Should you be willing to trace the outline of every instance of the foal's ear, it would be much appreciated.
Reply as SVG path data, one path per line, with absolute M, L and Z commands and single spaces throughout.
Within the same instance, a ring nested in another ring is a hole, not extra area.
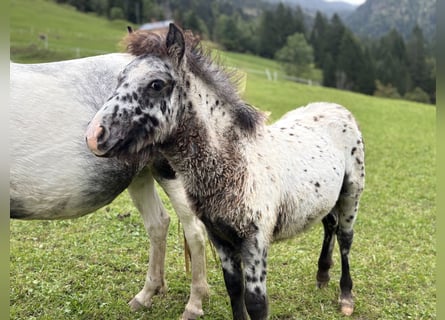
M 185 41 L 184 36 L 182 32 L 175 24 L 171 23 L 169 26 L 169 29 L 166 40 L 166 44 L 168 52 L 168 54 L 179 67 L 185 52 Z

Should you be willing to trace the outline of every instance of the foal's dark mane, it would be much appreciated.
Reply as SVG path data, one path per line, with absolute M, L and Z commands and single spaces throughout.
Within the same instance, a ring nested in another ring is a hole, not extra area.
M 256 125 L 264 123 L 266 115 L 242 101 L 236 89 L 240 79 L 235 70 L 230 70 L 222 66 L 219 62 L 217 57 L 213 58 L 209 50 L 203 48 L 198 37 L 194 36 L 191 31 L 183 32 L 185 43 L 185 50 L 186 62 L 191 72 L 214 90 L 216 94 L 224 100 L 228 104 L 236 122 L 241 128 L 251 132 L 255 131 Z M 168 56 L 168 51 L 166 43 L 166 34 L 156 33 L 145 30 L 138 30 L 128 34 L 123 41 L 128 53 L 136 56 L 153 55 L 163 58 Z

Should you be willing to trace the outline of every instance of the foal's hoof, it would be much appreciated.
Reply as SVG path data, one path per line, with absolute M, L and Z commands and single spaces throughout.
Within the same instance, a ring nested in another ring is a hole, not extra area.
M 317 278 L 316 276 L 317 282 L 317 288 L 319 288 L 319 289 L 327 287 L 328 284 L 330 280 L 330 278 L 329 274 L 323 273 L 317 273 Z
M 352 315 L 354 307 L 354 304 L 352 300 L 348 299 L 340 299 L 340 301 L 341 313 L 346 316 L 348 316 Z
M 317 281 L 317 288 L 321 289 L 327 287 L 329 282 L 329 280 L 327 281 Z

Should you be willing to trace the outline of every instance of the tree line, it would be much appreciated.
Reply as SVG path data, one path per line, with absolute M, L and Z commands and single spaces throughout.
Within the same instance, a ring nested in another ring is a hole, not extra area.
M 192 30 L 203 38 L 213 41 L 230 51 L 250 53 L 269 58 L 274 58 L 282 63 L 286 72 L 294 76 L 299 76 L 315 68 L 321 70 L 323 85 L 330 87 L 392 98 L 403 98 L 420 102 L 435 103 L 436 99 L 435 85 L 436 69 L 436 61 L 430 45 L 426 40 L 420 27 L 415 26 L 407 40 L 396 30 L 391 30 L 379 39 L 360 39 L 346 27 L 339 16 L 335 14 L 329 18 L 318 11 L 315 17 L 308 17 L 300 7 L 290 7 L 281 3 L 273 5 L 253 0 L 218 0 L 214 1 L 196 0 L 56 0 L 56 2 L 69 4 L 84 12 L 94 12 L 109 19 L 123 19 L 136 24 L 166 19 L 173 19 L 184 28 Z

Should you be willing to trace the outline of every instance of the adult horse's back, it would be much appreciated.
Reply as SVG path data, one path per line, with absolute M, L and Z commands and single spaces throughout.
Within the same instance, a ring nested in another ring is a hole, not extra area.
M 85 146 L 83 134 L 88 123 L 116 85 L 118 72 L 131 60 L 131 56 L 124 54 L 112 54 L 102 56 L 61 62 L 44 64 L 26 65 L 12 63 L 10 73 L 10 129 L 11 134 L 10 197 L 10 214 L 12 218 L 35 219 L 49 219 L 77 217 L 93 211 L 110 202 L 130 184 L 132 177 L 141 169 L 142 161 L 125 162 L 114 159 L 94 158 Z
M 167 288 L 164 273 L 166 238 L 170 219 L 156 191 L 153 176 L 168 194 L 183 227 L 191 255 L 192 281 L 190 297 L 182 317 L 184 319 L 194 319 L 202 314 L 202 299 L 208 292 L 205 264 L 205 228 L 189 209 L 181 182 L 163 159 L 147 150 L 142 157 L 117 159 L 95 157 L 86 146 L 84 134 L 89 122 L 117 86 L 119 73 L 134 57 L 128 54 L 109 54 L 60 62 L 27 65 L 11 63 L 10 70 L 10 176 L 10 217 L 21 219 L 60 219 L 77 217 L 88 214 L 109 203 L 128 187 L 131 198 L 139 211 L 150 239 L 150 249 L 149 266 L 144 287 L 129 303 L 132 309 L 151 306 L 153 295 L 164 292 Z

